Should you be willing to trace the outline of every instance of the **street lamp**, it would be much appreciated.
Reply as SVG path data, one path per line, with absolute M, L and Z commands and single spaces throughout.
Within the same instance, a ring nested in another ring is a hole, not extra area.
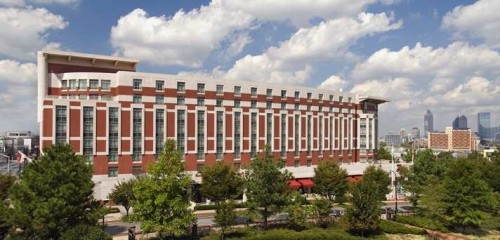
M 397 175 L 395 171 L 391 170 L 389 170 L 390 172 L 394 174 L 394 182 L 395 188 L 394 186 L 395 198 L 395 208 L 394 219 L 396 218 L 398 210 L 398 206 L 397 189 L 397 185 L 398 187 L 397 180 Z

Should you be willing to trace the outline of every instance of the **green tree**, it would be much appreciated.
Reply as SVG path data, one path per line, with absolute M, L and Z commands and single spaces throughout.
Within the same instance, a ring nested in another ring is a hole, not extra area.
M 44 149 L 44 153 L 39 160 L 29 164 L 21 174 L 18 182 L 11 187 L 9 194 L 12 206 L 12 221 L 15 227 L 21 229 L 18 233 L 23 237 L 31 239 L 59 239 L 65 231 L 79 225 L 95 225 L 99 216 L 99 209 L 98 204 L 93 198 L 92 166 L 82 156 L 76 155 L 69 144 L 57 144 Z
M 377 155 L 377 160 L 388 160 L 392 159 L 392 157 L 391 153 L 390 153 L 381 145 L 379 148 L 376 157 Z
M 391 182 L 391 178 L 390 178 L 388 173 L 381 168 L 380 167 L 376 167 L 372 165 L 366 168 L 363 174 L 363 180 L 372 181 L 376 184 L 377 200 L 382 201 L 386 200 L 386 195 L 390 193 L 391 191 L 390 186 Z
M 214 201 L 216 206 L 216 211 L 215 222 L 221 229 L 222 237 L 224 238 L 225 233 L 228 228 L 233 225 L 236 218 L 236 214 L 234 211 L 234 205 L 233 200 L 242 194 L 243 184 L 244 184 L 243 180 L 236 171 L 226 163 L 220 161 L 215 164 L 204 168 L 201 174 L 203 179 L 200 191 L 206 197 Z
M 16 177 L 12 175 L 2 174 L 0 174 L 0 200 L 4 200 L 7 199 L 8 195 L 8 189 L 15 183 L 16 179 Z
M 341 168 L 337 163 L 332 160 L 330 161 L 321 161 L 316 169 L 314 169 L 315 175 L 313 179 L 315 186 L 315 191 L 331 201 L 335 199 L 342 199 L 347 191 L 349 186 L 348 181 L 348 175 L 346 170 Z
M 477 161 L 463 158 L 460 158 L 448 164 L 443 180 L 436 185 L 426 187 L 424 193 L 421 198 L 421 207 L 426 215 L 439 220 L 450 226 L 463 230 L 470 227 L 478 227 L 489 215 L 489 211 L 493 206 L 495 201 L 492 190 L 486 182 L 482 179 L 480 169 Z
M 483 173 L 483 178 L 490 186 L 494 192 L 499 193 L 500 193 L 500 153 L 497 149 L 493 154 L 492 153 L 491 160 L 489 161 L 483 158 L 477 159 L 475 160 L 479 162 L 478 166 L 481 168 L 481 172 Z M 474 158 L 471 159 L 469 155 L 468 158 L 469 159 L 473 160 Z
M 444 175 L 444 171 L 446 166 L 447 159 L 440 158 L 436 158 L 431 149 L 426 149 L 428 150 L 421 151 L 417 153 L 415 158 L 414 163 L 407 171 L 402 171 L 399 180 L 404 188 L 410 193 L 409 199 L 415 207 L 418 205 L 418 201 L 425 187 L 429 185 L 434 185 L 443 179 Z
M 285 208 L 285 210 L 288 214 L 289 218 L 288 222 L 292 228 L 299 230 L 301 230 L 305 228 L 307 219 L 311 217 L 313 213 L 312 209 L 310 205 L 302 205 L 303 199 L 302 201 L 302 197 L 299 192 L 294 192 L 292 193 L 294 201 Z
M 259 207 L 257 208 L 264 220 L 264 227 L 267 228 L 267 221 L 268 217 L 280 211 L 289 203 L 291 190 L 288 184 L 288 180 L 291 179 L 291 174 L 287 171 L 281 172 L 279 166 L 279 162 L 274 160 L 269 146 L 267 146 L 261 156 L 256 157 L 248 166 L 246 177 L 247 195 L 249 204 Z
M 129 214 L 130 204 L 134 197 L 133 187 L 136 180 L 132 179 L 127 181 L 119 182 L 115 185 L 113 189 L 109 195 L 109 198 L 115 203 L 121 205 L 125 208 L 127 217 Z
M 380 222 L 380 215 L 379 210 L 381 203 L 378 198 L 377 186 L 375 182 L 364 179 L 351 187 L 351 195 L 349 199 L 349 204 L 346 209 L 345 216 L 349 225 L 349 232 L 363 236 L 373 233 L 378 229 Z
M 313 215 L 315 219 L 316 223 L 319 227 L 328 227 L 332 221 L 332 219 L 330 216 L 330 214 L 332 210 L 331 201 L 328 200 L 324 198 L 318 198 L 311 201 L 312 207 Z
M 180 153 L 176 148 L 174 140 L 169 139 L 165 143 L 164 150 L 156 163 L 149 166 L 147 175 L 138 179 L 135 183 L 133 189 L 135 199 L 132 200 L 131 205 L 134 210 L 130 217 L 133 220 L 140 222 L 142 229 L 146 232 L 151 232 L 155 231 L 171 235 L 178 236 L 183 235 L 195 221 L 194 213 L 189 208 L 189 200 L 188 189 L 192 182 L 190 176 L 186 174 Z
M 70 229 L 63 234 L 61 238 L 63 240 L 73 240 L 77 239 L 82 240 L 112 240 L 112 238 L 103 228 L 96 226 L 80 225 Z

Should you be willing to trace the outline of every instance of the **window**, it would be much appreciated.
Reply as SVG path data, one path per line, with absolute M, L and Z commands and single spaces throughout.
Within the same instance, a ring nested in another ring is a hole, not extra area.
M 234 86 L 234 94 L 238 96 L 241 94 L 241 86 Z
M 133 134 L 132 145 L 132 160 L 135 161 L 141 161 L 142 149 L 142 109 L 138 108 L 134 108 L 133 111 L 133 115 L 132 130 Z
M 197 106 L 204 106 L 205 104 L 205 99 L 203 98 L 197 98 Z
M 312 141 L 312 118 L 309 114 L 307 117 L 307 156 L 311 156 L 311 152 L 312 148 L 311 149 Z
M 348 103 L 351 103 L 352 102 L 352 98 L 350 97 L 348 97 Z
M 339 96 L 339 102 L 342 102 L 343 98 L 342 96 Z
M 333 151 L 334 147 L 333 148 L 334 137 L 333 132 L 334 122 L 333 124 L 334 119 L 333 116 L 330 115 L 329 122 L 329 141 L 330 155 L 333 155 Z
M 78 88 L 81 90 L 86 90 L 87 86 L 87 80 L 85 79 L 79 79 L 78 84 Z
M 251 96 L 256 97 L 257 95 L 257 88 L 256 87 L 252 87 L 251 90 Z
M 197 86 L 197 92 L 200 93 L 204 93 L 205 91 L 205 84 L 203 83 L 198 83 Z
M 90 89 L 95 90 L 97 90 L 99 86 L 99 80 L 95 79 L 91 79 L 89 80 L 90 82 Z
M 185 83 L 183 82 L 177 82 L 177 91 L 180 92 L 185 92 Z
M 223 94 L 223 85 L 216 85 L 216 94 Z
M 286 90 L 281 90 L 281 98 L 286 98 Z
M 90 100 L 98 100 L 99 99 L 99 95 L 95 94 L 90 94 L 89 97 Z
M 281 103 L 281 110 L 286 110 L 286 103 Z
M 251 102 L 251 108 L 253 109 L 257 108 L 257 101 L 253 100 Z
M 311 100 L 312 97 L 312 93 L 307 93 L 307 100 Z
M 307 167 L 311 167 L 312 165 L 312 161 L 313 160 L 309 159 L 307 161 Z
M 74 88 L 75 90 L 77 86 L 76 85 L 76 80 L 74 79 L 70 79 L 69 82 L 69 88 L 74 90 Z
M 300 163 L 299 165 L 299 160 L 294 160 L 294 167 L 299 167 Z
M 142 101 L 142 96 L 139 94 L 134 94 L 133 97 L 133 103 L 141 103 Z
M 323 94 L 319 94 L 318 97 L 320 102 L 321 101 L 323 100 Z
M 332 113 L 333 111 L 333 107 L 331 105 L 329 108 L 329 112 Z
M 307 105 L 307 111 L 311 111 L 311 105 L 309 105 L 311 104 Z
M 177 148 L 181 154 L 182 155 L 184 155 L 185 151 L 185 110 L 178 110 L 177 113 Z
M 270 110 L 271 108 L 272 110 L 272 103 L 273 102 L 270 101 L 266 102 L 266 109 Z
M 109 94 L 104 94 L 101 96 L 101 100 L 107 100 L 108 101 L 112 100 L 112 96 Z
M 299 91 L 295 91 L 294 95 L 295 99 L 299 99 L 300 95 L 300 92 Z
M 197 172 L 200 173 L 204 170 L 204 164 L 198 164 L 197 167 Z
M 223 126 L 224 116 L 224 112 L 220 111 L 217 111 L 216 116 L 216 159 L 222 159 L 223 157 L 223 152 L 224 136 L 223 132 L 224 130 Z
M 272 97 L 272 89 L 267 89 L 266 92 L 266 97 Z
M 281 151 L 281 157 L 285 158 L 286 156 L 286 152 L 287 134 L 287 130 L 286 125 L 287 115 L 285 114 L 281 114 Z
M 234 158 L 239 159 L 241 156 L 241 149 L 240 145 L 241 139 L 241 112 L 235 112 L 234 115 Z
M 110 90 L 110 80 L 101 80 L 101 90 Z
M 55 120 L 56 125 L 55 134 L 56 139 L 55 143 L 62 143 L 66 142 L 67 138 L 67 115 L 66 117 L 67 111 L 67 107 L 65 106 L 56 106 L 56 122 Z
M 270 146 L 272 150 L 272 137 L 273 137 L 272 132 L 272 122 L 273 114 L 271 113 L 267 113 L 266 116 L 266 144 Z
M 204 155 L 205 146 L 204 148 L 205 136 L 205 111 L 197 111 L 197 159 L 200 160 L 204 159 L 205 153 Z
M 158 80 L 156 82 L 156 88 L 155 86 L 156 91 L 163 91 L 164 89 L 164 81 Z
M 322 112 L 323 110 L 323 106 L 319 106 L 318 109 L 319 107 L 318 112 Z
M 240 108 L 241 106 L 240 107 L 241 103 L 239 99 L 235 99 L 234 102 L 234 107 L 236 108 Z
M 164 104 L 164 96 L 162 95 L 156 95 L 155 103 L 158 104 Z
M 216 99 L 216 107 L 223 107 L 223 100 L 221 99 Z
M 185 98 L 183 97 L 179 97 L 178 95 L 177 100 L 177 105 L 185 105 Z
M 85 94 L 80 94 L 79 97 L 80 100 L 86 100 L 87 99 L 87 95 Z
M 319 116 L 319 125 L 318 123 L 319 133 L 318 143 L 319 149 L 319 155 L 322 156 L 323 154 L 323 140 L 324 142 L 323 135 L 323 122 L 324 124 L 323 116 Z
M 117 162 L 118 160 L 118 148 L 119 140 L 118 142 L 119 130 L 119 117 L 118 108 L 114 107 L 110 107 L 109 110 L 108 125 L 109 123 L 108 136 L 109 141 L 108 144 L 109 144 L 108 151 L 108 161 L 111 162 Z
M 156 134 L 155 132 L 156 148 L 156 155 L 159 155 L 163 151 L 165 139 L 164 140 L 165 126 L 165 110 L 161 109 L 156 109 L 155 112 L 155 128 Z
M 141 90 L 142 88 L 142 80 L 140 79 L 133 79 L 133 90 Z
M 140 166 L 133 166 L 132 169 L 132 174 L 138 176 L 136 175 L 141 175 L 142 173 L 142 167 Z
M 108 170 L 108 177 L 117 177 L 118 175 L 118 168 L 116 167 L 109 167 Z
M 68 87 L 68 81 L 66 80 L 62 80 L 61 83 L 61 88 L 63 89 L 67 89 Z
M 329 101 L 332 102 L 334 97 L 333 95 L 329 95 Z
M 299 104 L 297 103 L 295 103 L 294 108 L 295 111 L 299 111 Z
M 294 142 L 294 156 L 297 157 L 299 156 L 299 152 L 300 136 L 300 131 L 299 127 L 300 125 L 299 118 L 300 120 L 300 115 L 295 115 L 294 118 L 294 133 L 295 137 Z
M 250 134 L 251 140 L 250 138 L 251 144 L 251 156 L 253 159 L 256 155 L 257 149 L 257 113 L 253 112 L 252 114 L 251 112 L 251 136 Z
M 93 107 L 89 107 L 85 106 L 83 108 L 83 155 L 87 157 L 89 157 L 93 156 L 93 139 L 94 127 L 93 121 L 94 123 Z

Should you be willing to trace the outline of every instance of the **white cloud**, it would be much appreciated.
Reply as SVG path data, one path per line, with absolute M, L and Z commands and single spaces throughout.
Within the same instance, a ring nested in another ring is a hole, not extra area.
M 445 15 L 443 19 L 442 26 L 447 29 L 454 30 L 458 37 L 465 35 L 468 35 L 484 39 L 486 44 L 494 48 L 500 48 L 500 24 L 500 14 L 498 14 L 500 7 L 500 1 L 496 0 L 481 0 L 469 5 L 456 7 Z
M 241 10 L 259 19 L 266 20 L 284 21 L 289 20 L 294 24 L 298 26 L 307 26 L 310 19 L 317 18 L 329 19 L 341 17 L 355 16 L 360 12 L 366 9 L 368 5 L 376 3 L 391 4 L 398 1 L 392 0 L 358 0 L 354 1 L 350 0 L 309 0 L 279 1 L 257 0 L 248 1 L 244 0 L 232 0 L 224 2 L 228 9 Z
M 382 49 L 376 52 L 363 62 L 355 66 L 351 76 L 355 79 L 385 78 L 405 76 L 412 77 L 461 77 L 468 74 L 473 74 L 477 75 L 484 74 L 500 73 L 500 56 L 498 52 L 482 47 L 472 46 L 463 42 L 455 42 L 444 48 L 440 48 L 424 47 L 418 42 L 413 49 L 406 46 L 398 51 L 392 51 L 388 49 Z
M 415 104 L 416 104 L 413 99 L 422 93 L 418 92 L 415 92 L 413 86 L 413 81 L 408 78 L 396 78 L 385 81 L 381 80 L 370 80 L 354 85 L 350 92 L 361 95 L 370 96 L 374 96 L 383 97 L 389 99 L 393 104 L 397 110 L 407 110 Z
M 0 107 L 0 128 L 0 132 L 7 130 L 17 129 L 22 130 L 26 129 L 29 130 L 37 128 L 36 127 L 36 65 L 31 63 L 22 64 L 13 60 L 0 60 L 0 102 L 2 107 Z
M 341 89 L 346 85 L 346 80 L 343 79 L 339 76 L 333 75 L 321 83 L 318 87 L 320 89 L 327 89 L 335 91 L 339 91 Z
M 177 65 L 195 67 L 200 67 L 212 51 L 219 48 L 221 42 L 232 37 L 237 30 L 248 28 L 253 21 L 252 17 L 240 11 L 229 11 L 223 7 L 220 1 L 213 0 L 208 6 L 202 6 L 198 9 L 194 9 L 188 12 L 180 10 L 171 18 L 164 16 L 149 16 L 143 9 L 137 9 L 119 19 L 117 24 L 111 28 L 111 42 L 117 54 L 123 56 L 136 58 L 160 65 Z M 240 40 L 238 48 L 243 49 L 242 43 L 249 43 L 248 39 Z
M 25 60 L 30 60 L 34 59 L 35 53 L 38 50 L 49 47 L 60 46 L 56 43 L 48 42 L 47 38 L 50 30 L 64 29 L 67 25 L 62 16 L 54 14 L 43 8 L 33 8 L 29 7 L 24 9 L 10 8 L 0 8 L 0 26 L 2 26 L 2 36 L 0 39 L 0 55 L 4 55 L 13 58 Z
M 323 22 L 316 26 L 309 28 L 302 28 L 292 35 L 290 39 L 281 43 L 278 47 L 271 47 L 262 54 L 253 56 L 248 55 L 236 61 L 232 69 L 228 70 L 226 77 L 232 79 L 262 81 L 270 81 L 276 83 L 281 83 L 302 84 L 308 80 L 313 70 L 311 63 L 334 59 L 343 59 L 351 54 L 348 50 L 350 46 L 354 44 L 360 38 L 378 33 L 397 29 L 402 25 L 401 21 L 395 23 L 391 23 L 391 19 L 384 13 L 379 14 L 365 13 L 360 13 L 356 19 L 348 18 L 341 18 Z

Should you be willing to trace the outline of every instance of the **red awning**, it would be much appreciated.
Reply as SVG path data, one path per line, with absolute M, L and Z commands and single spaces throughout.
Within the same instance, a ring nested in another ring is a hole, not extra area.
M 301 187 L 301 184 L 298 182 L 294 180 L 289 180 L 288 182 L 289 186 L 293 189 L 297 189 Z
M 314 185 L 312 180 L 310 179 L 301 179 L 299 180 L 298 180 L 303 187 L 309 187 L 309 188 L 313 186 Z

